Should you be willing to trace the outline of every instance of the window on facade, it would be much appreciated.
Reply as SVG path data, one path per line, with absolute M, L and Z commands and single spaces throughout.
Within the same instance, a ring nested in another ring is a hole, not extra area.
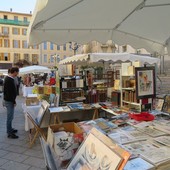
M 4 53 L 4 60 L 7 61 L 8 61 L 8 53 Z
M 18 53 L 14 53 L 14 63 L 18 62 L 20 59 L 20 54 Z
M 44 63 L 47 63 L 47 54 L 44 54 Z
M 4 15 L 4 19 L 8 19 L 8 16 L 6 15 Z
M 127 52 L 127 45 L 123 45 L 125 46 L 122 46 L 122 52 Z
M 60 50 L 60 45 L 57 45 L 57 50 Z
M 52 54 L 50 57 L 50 63 L 53 63 L 54 62 L 54 58 Z
M 22 35 L 27 35 L 27 30 L 28 29 L 24 28 L 22 30 Z
M 29 54 L 24 54 L 24 60 L 29 61 Z
M 61 62 L 60 61 L 60 57 L 57 57 L 57 63 Z
M 7 60 L 8 62 L 8 56 L 4 56 L 6 62 Z
M 14 16 L 14 21 L 18 21 L 18 16 Z
M 9 41 L 10 43 L 9 39 L 4 39 L 4 47 L 6 48 L 10 47 L 10 44 Z
M 27 20 L 28 22 L 27 17 L 22 18 L 24 19 L 24 22 L 27 22 Z
M 47 50 L 47 42 L 44 42 L 44 50 Z
M 22 48 L 26 48 L 24 49 L 28 48 L 28 44 L 27 41 L 22 41 Z
M 50 43 L 50 50 L 54 50 L 54 47 L 53 43 Z
M 13 40 L 13 48 L 20 48 L 20 41 L 18 40 Z
M 63 50 L 66 51 L 66 44 L 63 45 Z
M 38 54 L 32 54 L 32 64 L 38 64 Z
M 9 34 L 9 28 L 7 27 L 2 27 L 2 33 L 5 34 Z
M 38 49 L 38 45 L 34 45 L 33 48 L 34 49 Z
M 2 47 L 2 39 L 0 39 L 0 47 Z
M 10 53 L 0 53 L 0 61 L 10 61 Z
M 20 32 L 19 28 L 14 28 L 12 29 L 13 31 L 14 36 L 15 35 L 19 35 L 20 33 Z

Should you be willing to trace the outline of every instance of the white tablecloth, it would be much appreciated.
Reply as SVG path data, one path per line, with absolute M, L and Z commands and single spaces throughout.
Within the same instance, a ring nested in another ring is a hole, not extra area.
M 33 92 L 32 91 L 34 87 L 33 86 L 29 87 L 23 86 L 22 89 L 23 95 L 25 98 L 28 94 L 32 94 Z
M 29 131 L 30 129 L 34 128 L 33 124 L 32 123 L 29 119 L 27 115 L 27 112 L 29 112 L 34 119 L 35 116 L 35 119 L 38 114 L 38 112 L 41 106 L 40 104 L 35 106 L 26 106 L 24 103 L 22 106 L 24 114 L 25 114 L 25 131 Z

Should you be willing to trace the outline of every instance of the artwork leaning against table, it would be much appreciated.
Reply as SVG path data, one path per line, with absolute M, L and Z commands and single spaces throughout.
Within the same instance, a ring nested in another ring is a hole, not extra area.
M 155 97 L 156 92 L 155 89 L 155 67 L 137 67 L 135 68 L 136 84 L 136 94 L 137 99 L 146 98 L 151 98 Z
M 82 144 L 79 149 L 70 163 L 68 167 L 68 170 L 84 169 L 91 170 L 100 170 L 98 169 L 107 170 L 116 170 L 119 166 L 122 161 L 122 158 L 107 146 L 100 140 L 94 135 L 90 133 L 86 139 Z

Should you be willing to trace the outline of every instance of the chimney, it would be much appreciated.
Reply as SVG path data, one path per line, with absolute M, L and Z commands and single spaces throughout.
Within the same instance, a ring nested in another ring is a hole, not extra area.
M 12 8 L 10 8 L 10 12 L 12 12 Z

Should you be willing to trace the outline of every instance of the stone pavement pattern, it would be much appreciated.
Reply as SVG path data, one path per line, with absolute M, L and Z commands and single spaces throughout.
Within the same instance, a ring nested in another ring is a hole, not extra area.
M 13 127 L 18 130 L 19 139 L 11 139 L 7 138 L 6 129 L 6 112 L 5 108 L 2 107 L 2 97 L 0 97 L 0 170 L 45 170 L 45 163 L 41 146 L 39 140 L 40 139 L 37 139 L 36 144 L 31 148 L 29 148 L 29 141 L 28 132 L 25 131 L 25 126 L 24 122 L 25 122 L 24 116 L 22 108 L 22 104 L 24 101 L 24 99 L 21 95 L 17 97 L 17 105 L 15 109 L 15 114 L 13 122 Z

